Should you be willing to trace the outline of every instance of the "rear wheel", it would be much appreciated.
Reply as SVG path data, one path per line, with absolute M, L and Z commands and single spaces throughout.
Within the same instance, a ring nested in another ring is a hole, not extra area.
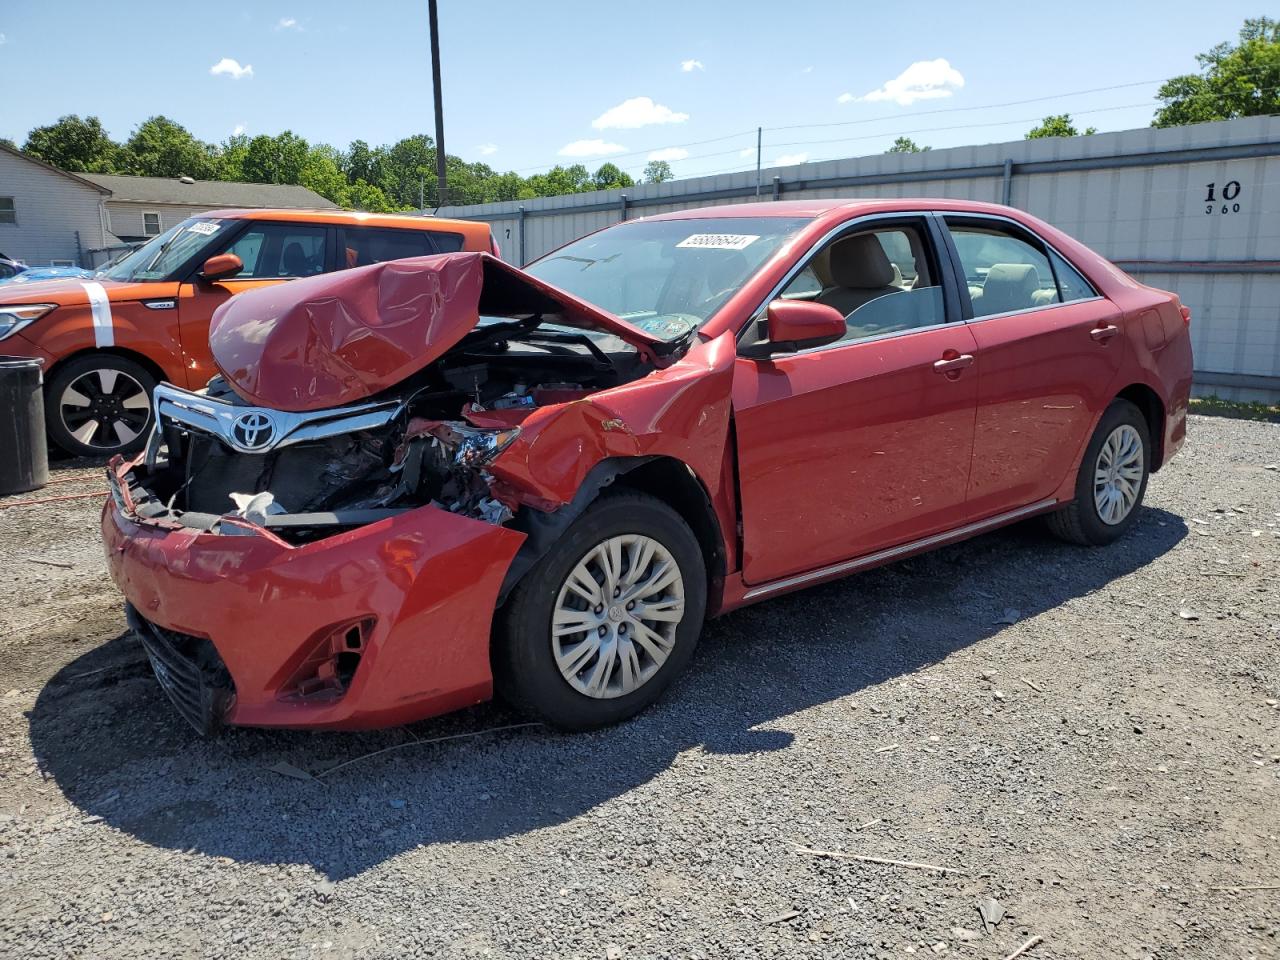
M 1128 400 L 1116 399 L 1105 411 L 1084 454 L 1077 478 L 1074 502 L 1048 517 L 1048 524 L 1054 534 L 1067 541 L 1087 545 L 1106 545 L 1124 534 L 1135 521 L 1145 493 L 1150 469 L 1151 445 L 1148 425 L 1142 412 Z
M 137 452 L 145 442 L 152 423 L 151 395 L 157 381 L 144 366 L 125 357 L 102 353 L 79 357 L 64 365 L 50 378 L 46 390 L 46 419 L 50 438 L 62 449 L 76 456 L 88 457 Z
M 628 718 L 653 703 L 688 663 L 701 630 L 706 604 L 706 572 L 698 542 L 683 519 L 665 503 L 639 493 L 607 493 L 583 513 L 513 592 L 507 604 L 494 656 L 495 676 L 502 696 L 559 727 L 576 730 L 595 728 Z

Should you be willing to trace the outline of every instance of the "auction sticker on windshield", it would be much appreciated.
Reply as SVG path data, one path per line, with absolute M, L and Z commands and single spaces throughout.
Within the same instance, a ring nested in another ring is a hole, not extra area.
M 206 236 L 210 236 L 216 233 L 220 229 L 220 224 L 214 222 L 202 221 L 190 225 L 187 229 L 191 232 Z
M 707 249 L 742 250 L 758 239 L 759 235 L 713 234 L 693 234 L 675 245 L 679 248 L 696 248 Z

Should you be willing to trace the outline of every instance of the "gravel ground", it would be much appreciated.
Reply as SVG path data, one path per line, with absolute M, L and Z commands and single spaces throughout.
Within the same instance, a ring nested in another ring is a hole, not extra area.
M 1195 417 L 1187 449 L 1152 482 L 1141 522 L 1120 544 L 1097 552 L 1060 545 L 1033 523 L 730 615 L 710 624 L 691 671 L 661 705 L 617 729 L 569 737 L 530 727 L 483 733 L 520 720 L 494 705 L 395 731 L 357 735 L 233 731 L 213 742 L 196 739 L 162 697 L 139 649 L 122 637 L 122 615 L 99 552 L 95 498 L 0 510 L 0 562 L 9 579 L 0 627 L 0 946 L 4 956 L 529 957 L 887 957 L 952 955 L 999 960 L 1039 935 L 1026 957 L 1280 957 L 1280 889 L 1217 889 L 1280 884 L 1280 470 L 1280 425 Z M 40 497 L 101 489 L 99 470 L 67 468 Z M 956 873 L 808 854 L 801 847 L 932 864 Z M 1006 916 L 986 931 L 977 906 L 990 897 Z M 326 774 L 335 763 L 391 748 Z

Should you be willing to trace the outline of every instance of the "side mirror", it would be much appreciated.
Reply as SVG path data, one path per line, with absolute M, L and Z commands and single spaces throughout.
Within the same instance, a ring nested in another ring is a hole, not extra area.
M 242 271 L 244 266 L 240 257 L 231 253 L 223 253 L 209 258 L 204 262 L 199 273 L 200 278 L 208 282 L 212 282 L 235 275 Z
M 847 327 L 844 316 L 833 307 L 811 301 L 776 299 L 768 305 L 766 315 L 767 339 L 741 347 L 739 353 L 744 357 L 763 358 L 776 353 L 793 352 L 800 349 L 823 345 L 838 340 L 846 335 Z

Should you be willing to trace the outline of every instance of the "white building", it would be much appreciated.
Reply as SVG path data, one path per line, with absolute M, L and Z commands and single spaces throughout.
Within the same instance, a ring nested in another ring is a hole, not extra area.
M 109 233 L 105 203 L 109 190 L 79 175 L 65 172 L 0 144 L 0 255 L 32 265 L 81 265 L 90 249 L 108 247 L 119 242 Z
M 66 172 L 0 144 L 0 255 L 33 266 L 96 266 L 133 243 L 145 241 L 192 215 L 215 209 L 245 208 L 336 209 L 336 205 L 305 186 L 245 183 Z
M 110 192 L 106 204 L 108 230 L 125 242 L 144 241 L 189 217 L 213 209 L 242 208 L 337 209 L 337 205 L 306 187 L 297 185 L 245 183 L 221 181 L 198 181 L 188 177 L 181 179 L 100 174 L 82 174 L 83 178 Z

